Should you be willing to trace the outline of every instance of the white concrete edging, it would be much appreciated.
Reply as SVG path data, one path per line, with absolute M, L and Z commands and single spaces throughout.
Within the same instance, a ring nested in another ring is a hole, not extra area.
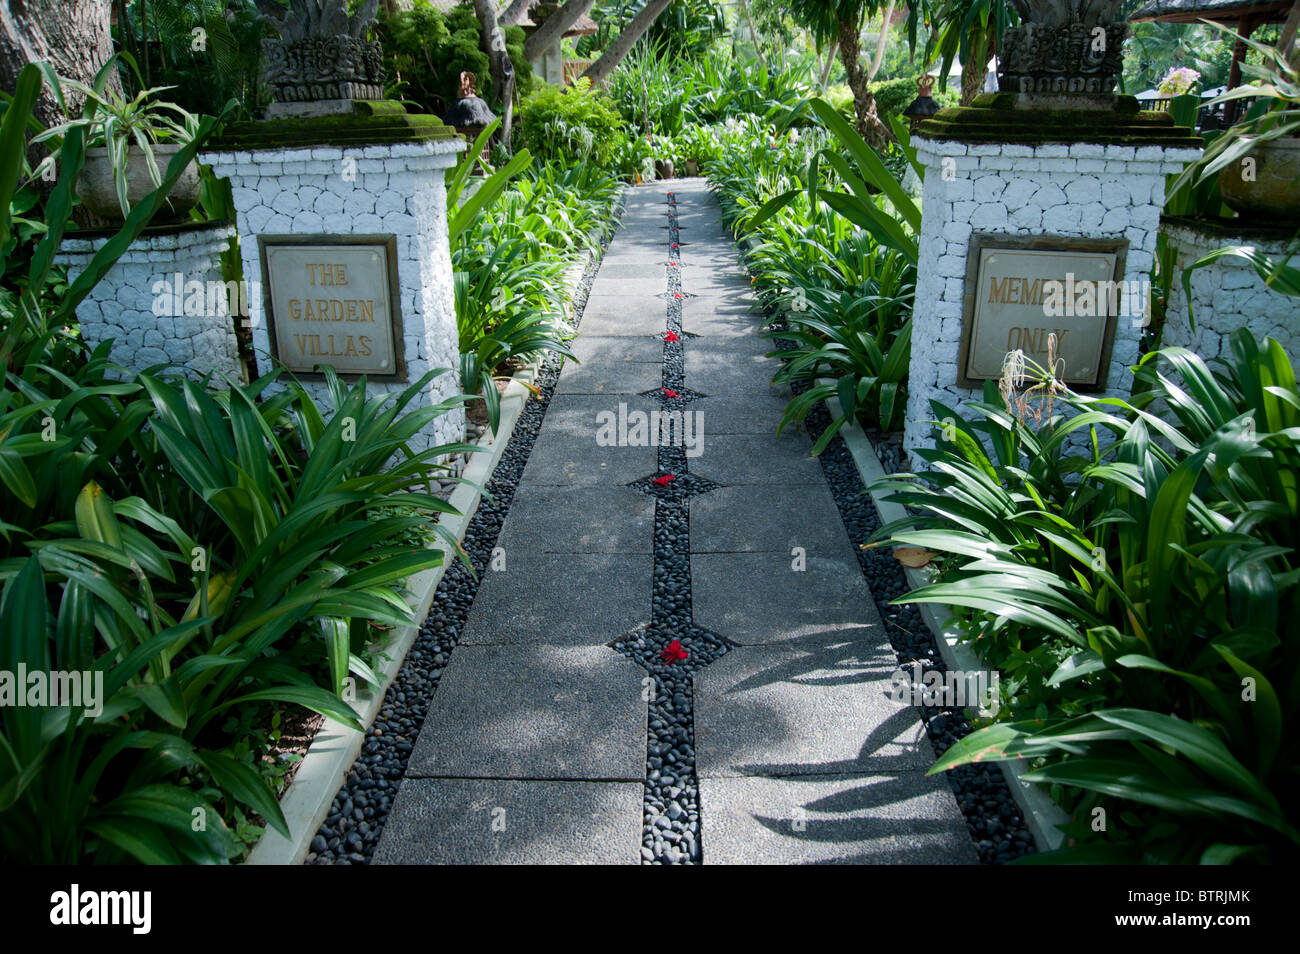
M 364 742 L 365 734 L 327 717 L 316 733 L 293 779 L 279 799 L 291 835 L 287 838 L 269 827 L 243 862 L 252 865 L 295 865 L 303 863 L 312 843 Z M 438 523 L 462 541 L 488 483 L 510 439 L 548 351 L 516 373 L 501 395 L 500 430 L 486 434 L 478 443 L 485 451 L 470 455 L 449 502 L 459 511 L 459 515 L 441 514 Z M 415 623 L 401 628 L 384 650 L 386 658 L 375 669 L 380 685 L 360 687 L 353 707 L 363 727 L 368 729 L 376 718 L 386 694 L 418 634 L 432 604 L 439 583 L 456 554 L 448 552 L 442 566 L 419 572 L 406 580 L 407 602 L 413 611 Z M 564 284 L 570 308 L 574 292 L 595 254 L 585 249 L 564 272 Z
M 1040 852 L 1060 848 L 1065 836 L 1056 826 L 1068 822 L 1068 817 L 1040 787 L 1021 778 L 1026 770 L 1023 759 L 997 762 Z M 949 669 L 971 672 L 988 669 L 978 654 L 962 640 L 960 630 L 947 625 L 953 614 L 948 607 L 931 603 L 915 604 L 934 635 L 941 655 Z M 855 421 L 845 422 L 839 433 L 848 448 L 865 487 L 887 476 L 870 440 Z M 882 499 L 882 495 L 869 491 L 883 526 L 908 515 L 903 505 Z M 902 566 L 910 588 L 915 589 L 932 582 L 930 571 Z M 825 401 L 833 418 L 842 413 L 838 400 L 833 395 Z

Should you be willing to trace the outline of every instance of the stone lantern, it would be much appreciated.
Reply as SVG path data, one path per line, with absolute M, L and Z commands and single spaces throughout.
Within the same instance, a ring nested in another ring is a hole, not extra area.
M 467 139 L 471 145 L 483 131 L 498 118 L 490 109 L 485 101 L 476 94 L 476 75 L 471 71 L 463 71 L 461 75 L 461 81 L 457 100 L 444 115 L 444 121 Z M 486 163 L 489 154 L 490 144 L 485 144 L 482 157 Z

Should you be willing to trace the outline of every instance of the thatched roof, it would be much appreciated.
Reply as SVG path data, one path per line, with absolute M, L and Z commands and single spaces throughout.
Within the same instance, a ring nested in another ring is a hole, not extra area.
M 1289 0 L 1255 0 L 1251 3 L 1244 0 L 1150 0 L 1129 17 L 1130 21 L 1196 22 L 1203 19 L 1234 26 L 1241 18 L 1246 17 L 1277 21 L 1284 20 L 1292 4 Z

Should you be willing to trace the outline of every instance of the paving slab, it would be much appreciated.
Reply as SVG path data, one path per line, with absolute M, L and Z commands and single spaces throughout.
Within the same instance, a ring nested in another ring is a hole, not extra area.
M 801 547 L 806 555 L 836 557 L 852 552 L 846 532 L 828 488 L 824 485 L 755 485 L 725 486 L 690 501 L 691 553 L 780 551 L 790 555 L 793 547 Z M 695 471 L 716 480 L 704 467 L 694 467 Z
M 726 393 L 741 393 L 780 394 L 789 389 L 778 389 L 771 384 L 772 378 L 780 368 L 779 362 L 764 356 L 750 347 L 735 347 L 716 343 L 706 347 L 689 347 L 685 349 L 685 382 L 688 387 L 715 394 Z
M 644 669 L 607 646 L 581 647 L 547 644 L 525 645 L 458 645 L 453 651 L 407 766 L 407 777 L 571 779 L 642 781 L 645 773 L 647 705 L 641 694 Z
M 652 553 L 654 500 L 647 495 L 631 487 L 594 487 L 562 488 L 521 485 L 517 491 L 497 541 L 509 558 L 511 553 Z
M 602 262 L 598 274 L 600 279 L 645 281 L 658 280 L 666 288 L 668 259 L 665 255 L 663 261 L 640 263 L 610 263 Z
M 661 364 L 657 363 L 628 361 L 612 362 L 575 363 L 566 361 L 556 386 L 556 395 L 634 395 L 660 387 L 663 377 Z M 653 339 L 648 339 L 651 345 L 655 346 Z M 657 345 L 662 351 L 662 341 Z
M 578 362 L 584 365 L 613 364 L 628 362 L 660 365 L 662 361 L 663 341 L 652 336 L 598 335 L 591 333 L 582 333 L 569 344 Z
M 694 622 L 741 645 L 773 643 L 822 632 L 844 629 L 859 638 L 885 639 L 871 593 L 851 552 L 840 556 L 793 556 L 785 551 L 749 553 L 700 553 L 691 557 Z M 870 627 L 880 635 L 868 637 L 862 627 Z
M 590 296 L 598 298 L 603 297 L 630 296 L 658 301 L 662 312 L 666 307 L 666 301 L 657 297 L 667 293 L 667 268 L 661 268 L 659 275 L 646 278 L 634 278 L 607 276 L 603 271 L 599 272 L 590 289 Z
M 563 429 L 543 427 L 530 454 L 524 473 L 524 479 L 530 487 L 623 486 L 654 471 L 657 465 L 657 448 L 653 446 L 634 446 L 602 445 L 597 439 L 596 414 L 592 412 L 584 418 L 593 422 L 582 437 Z M 616 407 L 610 408 L 610 398 L 597 398 L 603 408 L 617 415 Z M 615 428 L 612 437 L 617 440 Z
M 899 667 L 880 624 L 828 629 L 778 643 L 735 648 L 695 676 L 696 766 L 700 777 L 820 775 L 841 773 L 924 772 L 936 759 L 916 707 L 893 700 L 893 678 Z
M 787 778 L 706 778 L 701 780 L 701 851 L 704 864 L 880 864 L 935 865 L 978 864 L 978 860 L 968 831 L 945 779 L 912 773 L 896 775 L 834 776 Z
M 786 399 L 773 395 L 751 395 L 739 396 L 725 394 L 718 396 L 711 395 L 690 404 L 691 410 L 699 410 L 703 416 L 706 435 L 747 434 L 775 434 L 787 403 Z M 799 427 L 792 423 L 786 430 Z
M 663 333 L 667 325 L 667 301 L 659 298 L 618 295 L 592 296 L 588 300 L 584 309 L 580 329 L 581 334 L 602 336 L 615 335 L 648 336 Z
M 504 553 L 504 569 L 485 571 L 460 640 L 461 645 L 492 644 L 544 644 L 568 646 L 600 646 L 648 621 L 653 565 L 651 554 L 547 554 L 526 552 Z
M 701 406 L 704 429 L 702 452 L 693 463 L 701 472 L 727 485 L 812 485 L 825 486 L 825 478 L 820 462 L 811 455 L 811 443 L 805 434 L 789 426 L 779 436 L 773 431 L 757 434 L 726 434 L 714 432 L 710 427 L 710 413 Z
M 374 864 L 549 864 L 639 864 L 642 787 L 641 783 L 475 779 L 406 779 L 402 783 L 373 860 Z

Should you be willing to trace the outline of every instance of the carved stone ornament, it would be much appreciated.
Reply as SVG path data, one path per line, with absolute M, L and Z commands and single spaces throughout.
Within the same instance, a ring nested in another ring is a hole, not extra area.
M 1020 25 L 1007 30 L 1003 37 L 999 58 L 999 88 L 1006 92 L 1055 96 L 1078 94 L 1086 96 L 1108 96 L 1114 92 L 1123 64 L 1122 47 L 1128 31 L 1127 21 L 1117 20 L 1122 0 L 1010 0 L 1020 14 Z
M 354 16 L 346 12 L 346 0 L 290 0 L 287 9 L 275 0 L 257 0 L 262 20 L 275 28 L 280 37 L 262 39 L 262 76 L 276 101 L 282 103 L 301 103 L 321 101 L 382 99 L 385 76 L 380 42 L 365 40 L 365 34 L 375 20 L 378 0 L 368 0 Z

